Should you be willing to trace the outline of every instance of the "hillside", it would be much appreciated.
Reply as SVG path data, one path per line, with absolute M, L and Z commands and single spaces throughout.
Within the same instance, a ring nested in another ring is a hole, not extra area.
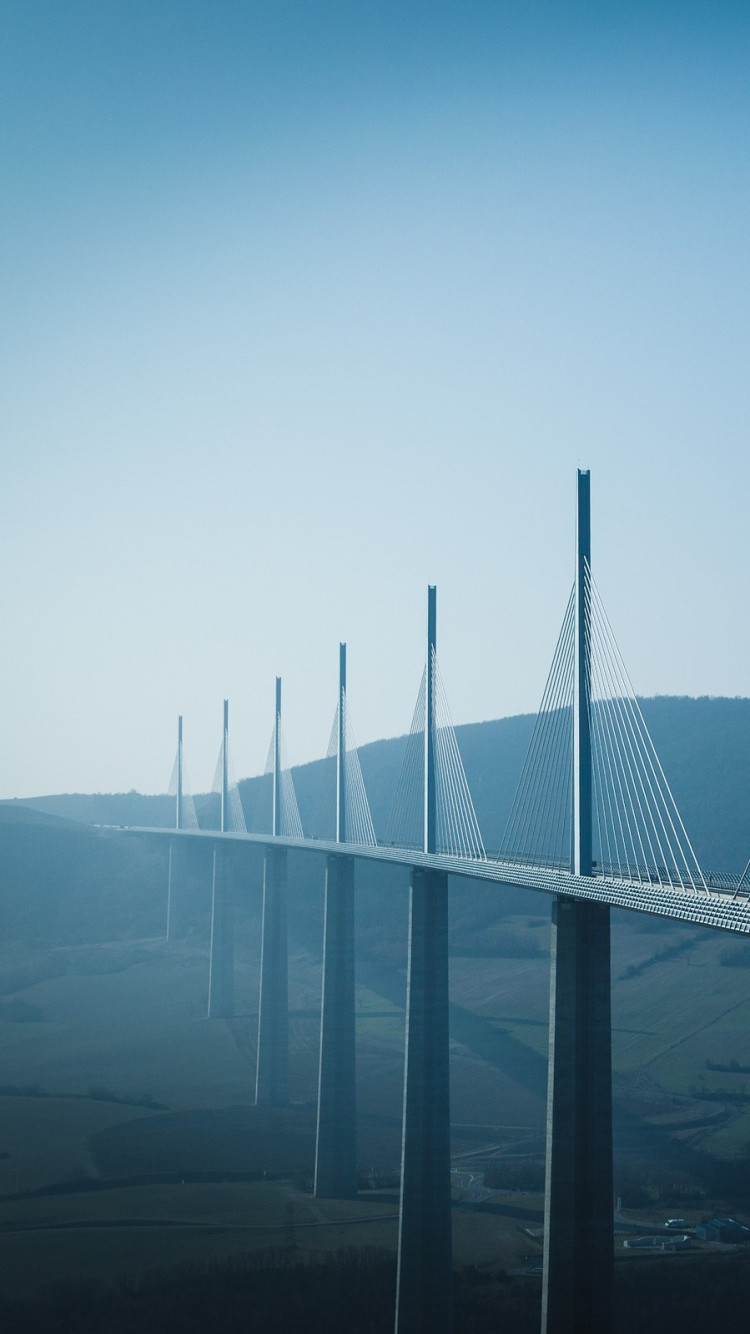
M 741 872 L 750 856 L 750 699 L 659 697 L 641 700 L 644 716 L 699 860 L 708 869 Z M 457 736 L 486 847 L 499 847 L 535 720 L 530 714 L 457 727 Z M 85 823 L 168 826 L 173 820 L 173 801 L 165 796 L 146 796 L 132 792 L 123 794 L 67 794 L 37 798 L 23 803 L 40 811 Z M 407 739 L 400 737 L 365 745 L 358 751 L 376 830 L 380 837 L 384 836 Z M 292 770 L 304 826 L 308 829 L 315 808 L 324 761 L 318 761 Z M 263 778 L 242 779 L 240 789 L 249 829 L 262 799 Z M 217 800 L 206 795 L 195 798 L 200 820 L 206 827 L 216 827 Z
M 156 1264 L 220 1262 L 247 1250 L 285 1244 L 296 1216 L 299 1252 L 396 1245 L 394 1175 L 399 1159 L 409 876 L 403 868 L 359 863 L 356 875 L 358 1137 L 363 1183 L 385 1181 L 357 1201 L 322 1204 L 304 1195 L 313 1160 L 321 972 L 324 858 L 304 853 L 289 854 L 291 1108 L 271 1114 L 252 1105 L 259 972 L 262 849 L 237 846 L 234 863 L 237 1013 L 231 1021 L 206 1020 L 211 884 L 210 842 L 180 849 L 175 897 L 176 941 L 165 944 L 167 840 L 138 838 L 60 814 L 143 819 L 136 794 L 124 797 L 58 798 L 57 813 L 15 802 L 0 805 L 0 1194 L 4 1295 L 35 1290 L 41 1263 L 49 1282 L 142 1274 Z M 625 912 L 613 915 L 613 1030 L 616 1190 L 640 1219 L 677 1212 L 695 1221 L 713 1201 L 742 1216 L 750 1196 L 750 992 L 750 947 L 712 932 Z M 452 1142 L 454 1155 L 476 1155 L 495 1183 L 525 1192 L 454 1214 L 455 1263 L 516 1269 L 539 1249 L 520 1226 L 539 1227 L 545 1105 L 549 958 L 549 899 L 541 894 L 451 880 L 450 985 Z M 689 801 L 708 848 L 739 857 L 745 833 L 739 775 L 747 751 L 748 701 L 651 701 L 650 722 L 682 806 Z M 460 729 L 459 734 L 485 832 L 508 804 L 532 720 L 521 718 Z M 362 762 L 379 828 L 383 827 L 404 740 L 363 747 Z M 321 766 L 309 765 L 295 773 L 303 812 L 312 810 Z M 242 792 L 250 820 L 260 780 L 248 780 Z M 725 743 L 710 746 L 713 723 Z

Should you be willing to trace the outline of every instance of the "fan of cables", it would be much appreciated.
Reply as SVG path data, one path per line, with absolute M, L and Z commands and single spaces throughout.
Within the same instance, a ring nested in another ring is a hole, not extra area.
M 586 567 L 584 581 L 589 642 L 586 646 L 589 666 L 594 839 L 594 873 L 646 884 L 657 884 L 691 892 L 706 889 L 705 881 L 647 728 L 594 580 Z M 569 869 L 572 862 L 573 748 L 573 701 L 575 666 L 575 596 L 571 593 L 523 770 L 506 829 L 500 859 Z
M 437 827 L 437 851 L 457 857 L 485 859 L 484 847 L 449 709 L 436 654 L 433 650 L 430 666 L 434 701 L 433 742 Z M 387 843 L 408 848 L 422 848 L 424 840 L 426 698 L 427 671 L 425 667 L 409 734 L 407 738 L 402 765 L 388 827 Z
M 176 822 L 179 828 L 194 830 L 199 828 L 194 800 L 189 790 L 188 786 L 183 754 L 183 743 L 179 742 L 168 790 L 168 794 L 177 800 L 180 771 L 182 776 L 180 799 L 180 809 Z
M 280 772 L 279 777 L 279 810 L 278 833 L 283 836 L 302 839 L 304 834 L 282 727 L 278 719 Z M 253 816 L 252 833 L 273 833 L 273 787 L 276 728 L 271 736 L 263 777 Z
M 343 711 L 344 799 L 346 842 L 363 846 L 375 846 L 377 842 L 346 697 L 343 691 L 335 712 L 326 757 L 323 762 L 310 831 L 313 838 L 330 841 L 336 838 L 337 781 L 340 709 Z
M 226 762 L 228 778 L 226 829 L 230 832 L 247 833 L 245 818 L 228 740 L 225 738 L 220 748 L 212 785 L 211 792 L 221 796 L 223 788 L 223 776 L 226 745 Z

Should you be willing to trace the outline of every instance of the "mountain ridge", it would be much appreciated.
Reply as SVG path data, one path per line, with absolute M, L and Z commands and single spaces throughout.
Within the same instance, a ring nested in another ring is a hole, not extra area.
M 712 870 L 742 871 L 750 855 L 750 697 L 660 695 L 638 700 L 698 859 Z M 456 733 L 479 822 L 487 849 L 499 847 L 535 720 L 534 714 L 517 714 L 510 717 L 460 725 Z M 54 794 L 12 803 L 15 807 L 25 807 L 84 824 L 147 825 L 167 828 L 173 821 L 174 799 L 166 794 L 147 795 L 133 791 L 116 794 Z M 372 741 L 358 750 L 377 836 L 383 840 L 407 740 L 406 735 Z M 325 761 L 321 759 L 291 767 L 304 827 L 309 830 Z M 239 788 L 249 830 L 261 799 L 263 775 L 241 778 Z M 194 797 L 201 827 L 218 826 L 218 797 L 204 793 Z

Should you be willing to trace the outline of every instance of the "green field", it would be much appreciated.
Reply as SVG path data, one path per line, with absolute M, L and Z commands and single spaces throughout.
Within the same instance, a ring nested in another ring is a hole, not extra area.
M 33 1291 L 39 1280 L 40 1264 L 48 1282 L 141 1273 L 175 1264 L 224 1258 L 254 1249 L 292 1246 L 298 1250 L 331 1250 L 354 1244 L 396 1247 L 396 1198 L 349 1202 L 312 1202 L 287 1182 L 224 1183 L 186 1184 L 132 1186 L 79 1193 L 0 1201 L 0 1244 L 4 1261 L 0 1278 L 0 1291 L 14 1292 Z
M 134 1125 L 141 1119 L 160 1115 L 138 1108 L 126 1109 L 116 1104 L 79 1099 L 26 1097 L 0 1097 L 0 1149 L 9 1156 L 0 1160 L 0 1195 L 32 1190 L 55 1182 L 98 1176 L 98 1169 L 91 1148 L 91 1137 L 110 1126 L 121 1124 L 126 1114 Z
M 320 961 L 299 945 L 290 957 L 292 1106 L 279 1112 L 252 1107 L 258 972 L 252 943 L 237 941 L 237 1019 L 211 1022 L 205 1018 L 208 952 L 190 939 L 169 948 L 155 939 L 46 949 L 19 947 L 0 959 L 0 1055 L 3 1087 L 37 1091 L 0 1097 L 0 1281 L 8 1291 L 32 1290 L 39 1280 L 135 1273 L 184 1261 L 226 1258 L 250 1249 L 292 1244 L 301 1251 L 396 1244 L 394 1192 L 365 1192 L 357 1202 L 313 1202 L 306 1192 L 313 1164 L 319 1017 Z M 720 964 L 725 938 L 679 926 L 652 931 L 640 916 L 617 914 L 613 931 L 613 1007 L 616 1119 L 627 1131 L 628 1154 L 658 1155 L 666 1142 L 731 1156 L 750 1140 L 750 1107 L 719 1091 L 750 1089 L 750 1075 L 709 1070 L 705 1063 L 750 1065 L 750 970 Z M 543 1150 L 548 988 L 547 929 L 535 900 L 536 914 L 506 917 L 492 938 L 509 941 L 507 956 L 450 958 L 453 1153 L 513 1162 Z M 402 970 L 363 959 L 357 992 L 359 1150 L 361 1169 L 388 1173 L 399 1166 L 405 981 Z M 457 1198 L 454 1213 L 455 1262 L 515 1269 L 540 1248 L 522 1229 L 539 1224 L 542 1200 L 535 1195 L 507 1195 L 468 1209 Z M 232 1180 L 264 1172 L 276 1180 Z M 102 1189 L 86 1188 L 100 1180 L 123 1183 Z M 137 1105 L 147 1098 L 164 1109 Z

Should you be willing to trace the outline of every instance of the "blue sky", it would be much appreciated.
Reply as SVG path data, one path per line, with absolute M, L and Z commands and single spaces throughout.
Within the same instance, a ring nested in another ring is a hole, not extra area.
M 0 51 L 2 471 L 0 531 L 4 577 L 0 796 L 68 790 L 163 790 L 171 768 L 176 715 L 182 711 L 192 787 L 208 787 L 220 738 L 222 697 L 230 696 L 234 764 L 241 775 L 261 768 L 270 734 L 274 675 L 283 675 L 286 738 L 295 763 L 325 750 L 334 704 L 338 640 L 349 642 L 350 704 L 360 742 L 407 729 L 421 673 L 426 583 L 439 584 L 439 656 L 456 723 L 532 710 L 538 703 L 571 582 L 575 467 L 592 468 L 595 574 L 638 693 L 749 694 L 748 411 L 750 13 L 744 4 L 341 2 L 71 3 L 3 2 Z

